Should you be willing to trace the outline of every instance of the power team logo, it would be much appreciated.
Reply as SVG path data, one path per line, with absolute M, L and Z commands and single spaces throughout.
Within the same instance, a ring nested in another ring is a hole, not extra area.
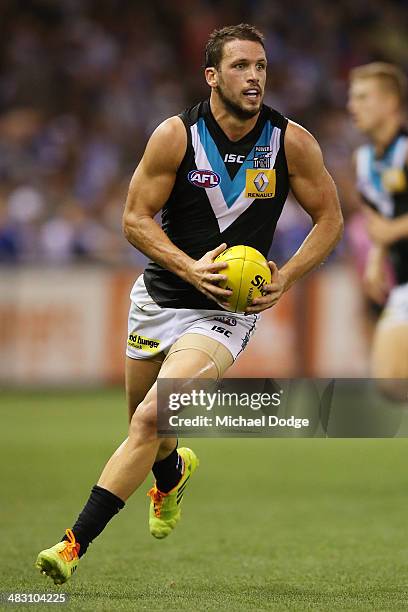
M 251 160 L 253 163 L 253 169 L 247 169 L 246 174 L 245 197 L 250 198 L 274 198 L 276 189 L 276 171 L 271 168 L 271 156 L 272 154 L 270 146 L 256 146 L 254 152 L 254 156 Z
M 271 148 L 268 146 L 255 146 L 254 158 L 252 160 L 254 169 L 270 169 L 271 159 Z
M 254 169 L 246 169 L 246 176 L 245 197 L 250 198 L 272 198 L 275 196 L 276 186 L 276 173 L 275 169 L 266 169 L 262 170 Z
M 221 182 L 221 178 L 219 174 L 211 170 L 201 169 L 196 169 L 198 170 L 193 170 L 188 173 L 188 181 L 197 187 L 206 188 L 213 188 L 218 186 Z
M 156 352 L 160 344 L 160 340 L 144 337 L 133 332 L 128 336 L 127 344 L 129 347 L 140 350 L 151 352 Z

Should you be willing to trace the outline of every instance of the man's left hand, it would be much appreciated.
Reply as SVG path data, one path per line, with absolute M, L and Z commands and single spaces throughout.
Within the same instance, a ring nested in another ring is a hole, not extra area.
M 263 286 L 264 296 L 253 299 L 251 306 L 248 306 L 245 311 L 246 314 L 255 314 L 267 309 L 275 305 L 285 291 L 285 280 L 283 275 L 279 271 L 275 263 L 271 261 L 268 261 L 268 265 L 271 271 L 271 283 Z

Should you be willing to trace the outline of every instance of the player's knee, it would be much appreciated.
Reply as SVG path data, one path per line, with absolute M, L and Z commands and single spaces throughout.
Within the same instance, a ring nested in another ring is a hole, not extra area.
M 139 404 L 132 417 L 130 422 L 129 435 L 130 438 L 143 436 L 144 438 L 149 437 L 155 437 L 157 434 L 157 408 L 155 400 L 145 400 Z

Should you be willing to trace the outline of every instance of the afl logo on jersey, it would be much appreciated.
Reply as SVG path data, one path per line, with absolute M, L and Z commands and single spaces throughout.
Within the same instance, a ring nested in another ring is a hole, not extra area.
M 214 171 L 201 169 L 196 169 L 198 170 L 193 170 L 188 173 L 188 178 L 189 182 L 198 187 L 205 188 L 213 188 L 219 185 L 221 179 L 219 175 Z

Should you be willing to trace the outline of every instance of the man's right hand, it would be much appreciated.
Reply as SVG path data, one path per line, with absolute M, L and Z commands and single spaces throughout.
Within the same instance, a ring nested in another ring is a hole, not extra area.
M 217 303 L 224 307 L 228 307 L 228 300 L 232 294 L 232 291 L 218 287 L 219 282 L 227 279 L 226 275 L 220 274 L 221 270 L 225 269 L 229 265 L 225 262 L 218 262 L 214 263 L 214 259 L 224 251 L 227 247 L 226 242 L 214 249 L 207 252 L 204 256 L 190 264 L 187 269 L 186 280 L 202 293 Z

